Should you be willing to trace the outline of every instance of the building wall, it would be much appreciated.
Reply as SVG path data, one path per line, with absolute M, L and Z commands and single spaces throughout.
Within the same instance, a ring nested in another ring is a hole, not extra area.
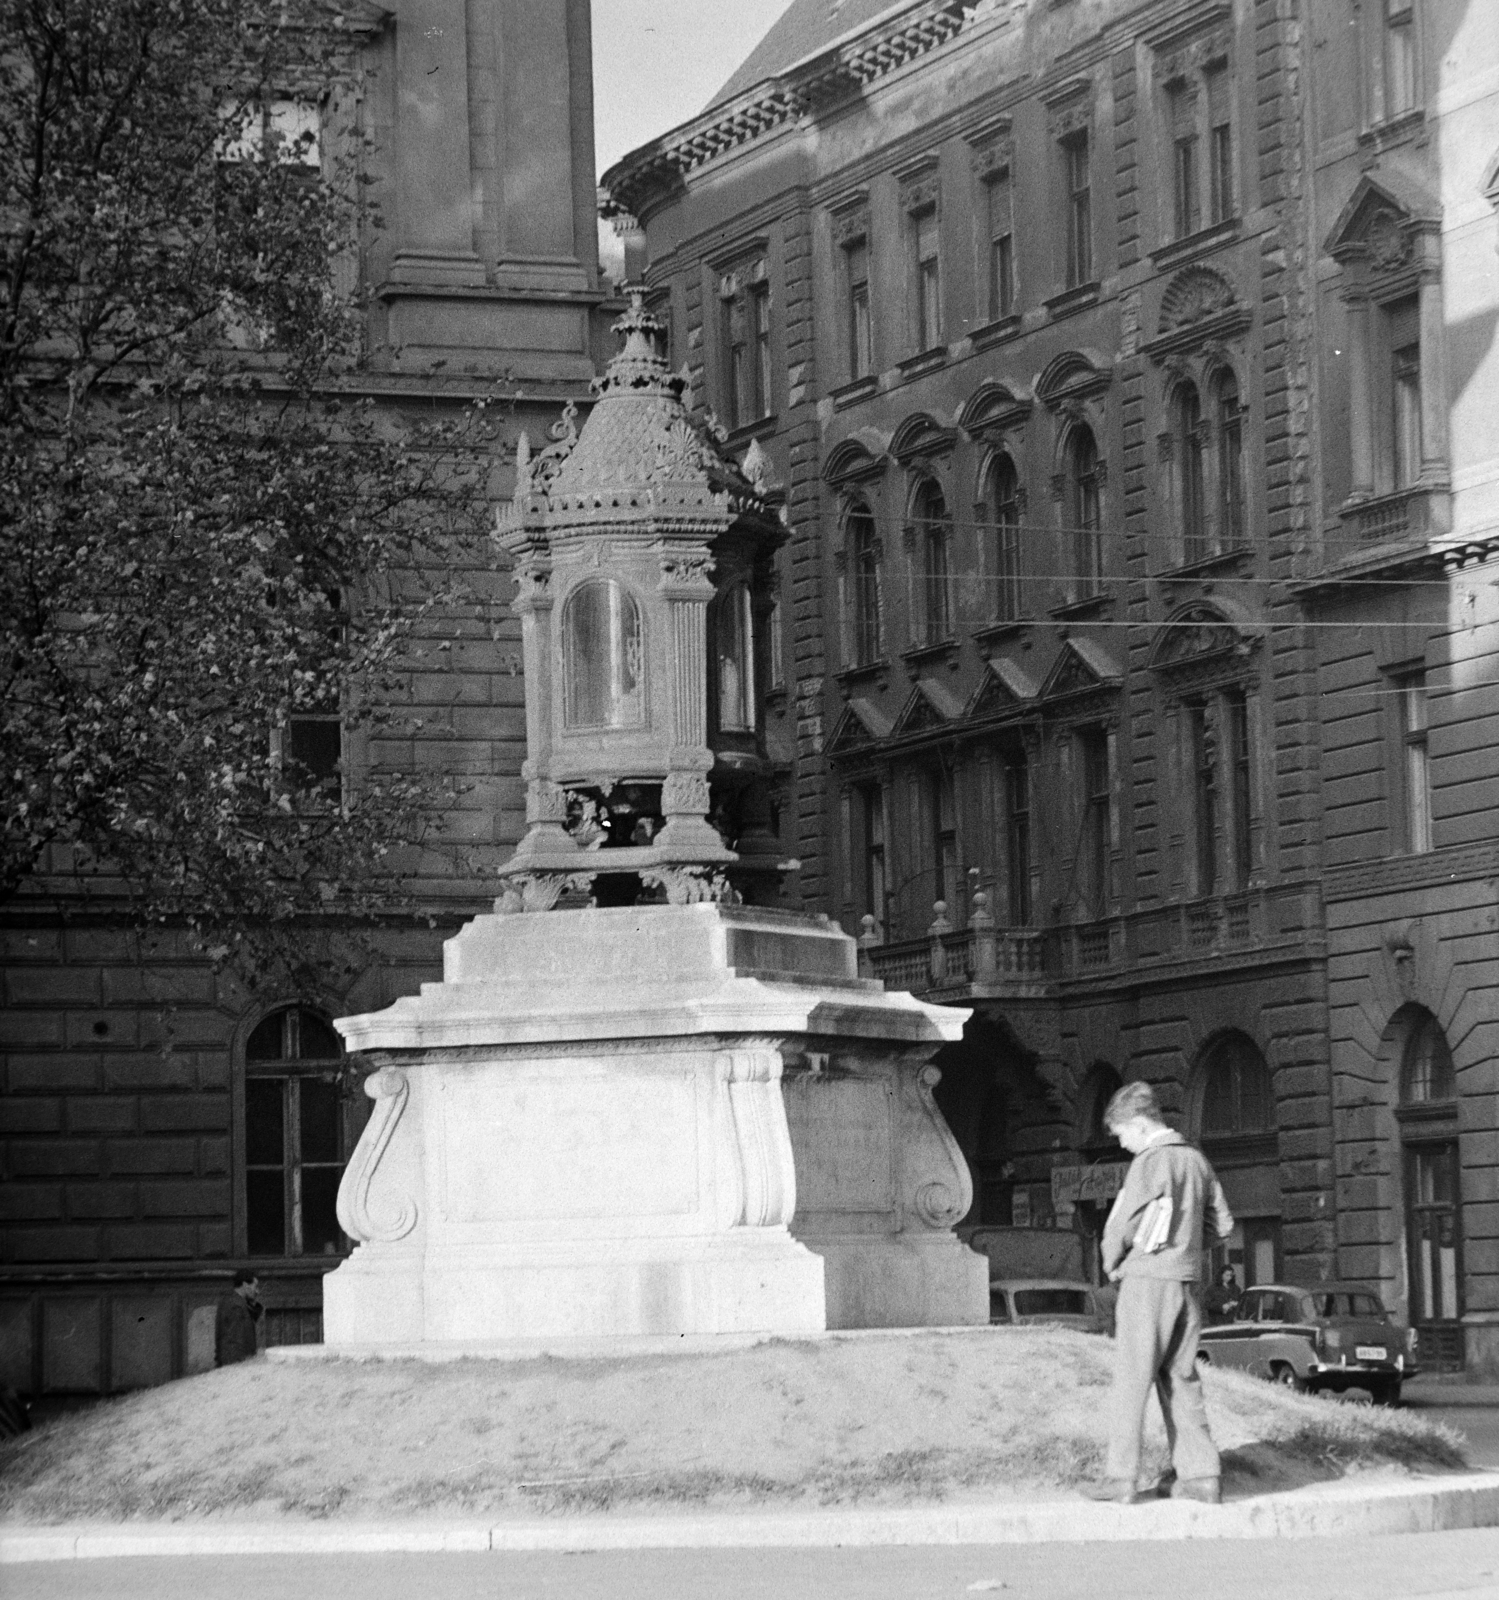
M 651 272 L 701 373 L 702 403 L 724 407 L 712 265 L 763 234 L 783 339 L 793 311 L 767 216 L 806 218 L 813 349 L 805 411 L 778 408 L 757 436 L 783 476 L 794 477 L 788 655 L 797 665 L 797 833 L 803 902 L 864 933 L 870 970 L 896 984 L 976 1007 L 978 1021 L 946 1061 L 943 1101 L 976 1170 L 975 1225 L 1044 1215 L 1050 1172 L 1103 1156 L 1091 1096 L 1108 1074 L 1150 1078 L 1197 1132 L 1202 1064 L 1230 1036 L 1250 1040 L 1274 1078 L 1274 1127 L 1245 1135 L 1238 1183 L 1252 1208 L 1280 1207 L 1278 1268 L 1316 1276 L 1332 1270 L 1335 1237 L 1324 941 L 1317 646 L 1295 592 L 1316 518 L 1312 479 L 1313 287 L 1308 267 L 1300 15 L 1292 5 L 1240 0 L 1231 6 L 986 4 L 951 31 L 902 32 L 935 11 L 917 5 L 810 63 L 763 63 L 761 132 L 728 138 L 710 158 L 717 118 L 754 126 L 753 90 L 624 161 L 609 181 L 646 228 Z M 1243 536 L 1187 544 L 1177 386 L 1191 380 L 1207 408 L 1221 373 L 1232 373 L 1243 409 Z M 1215 221 L 1204 167 L 1195 225 L 1176 225 L 1173 160 L 1183 105 L 1203 155 L 1212 113 L 1232 126 L 1231 198 Z M 1101 462 L 1101 572 L 1095 595 L 1076 581 L 1066 451 L 1079 423 L 1092 429 Z M 950 521 L 950 626 L 926 639 L 922 541 L 912 500 L 924 481 L 939 485 Z M 1001 451 L 1014 463 L 1023 491 L 1018 615 L 1003 615 L 988 469 Z M 1015 921 L 1002 764 L 1022 751 L 1031 763 L 1031 915 Z M 1008 167 L 1013 199 L 1014 308 L 988 302 L 984 186 Z M 1065 141 L 1088 131 L 1093 266 L 1068 284 Z M 858 647 L 853 508 L 869 513 L 878 536 L 881 648 L 866 662 Z M 943 329 L 934 341 L 918 335 L 914 216 L 934 207 L 939 241 Z M 1206 706 L 1219 808 L 1206 883 L 1188 739 L 1193 706 Z M 1111 779 L 1097 885 L 1087 885 L 1089 812 L 1082 796 L 1090 737 L 1107 743 Z M 850 242 L 867 249 L 873 357 L 867 377 L 851 370 Z M 1248 750 L 1241 797 L 1228 800 L 1230 724 L 1242 704 Z M 881 824 L 885 894 L 870 903 L 866 865 Z M 802 119 L 774 119 L 772 91 L 801 96 Z M 1061 1222 L 1096 1230 L 1098 1213 L 1062 1202 Z M 663 150 L 676 154 L 669 181 L 652 176 Z M 861 820 L 877 791 L 879 824 Z
M 212 1306 L 238 1265 L 255 1266 L 263 1278 L 271 1343 L 320 1338 L 321 1278 L 349 1247 L 340 1237 L 327 1253 L 254 1254 L 247 1224 L 247 1042 L 258 1023 L 289 1005 L 325 1019 L 382 1007 L 440 972 L 441 941 L 493 898 L 484 886 L 524 828 L 524 702 L 518 623 L 508 614 L 509 577 L 491 569 L 461 573 L 471 592 L 461 607 L 432 617 L 413 647 L 402 734 L 376 734 L 348 753 L 352 765 L 428 771 L 453 782 L 452 801 L 439 834 L 395 863 L 403 902 L 372 928 L 308 930 L 308 951 L 339 977 L 317 991 L 258 984 L 211 964 L 178 931 L 132 934 L 107 887 L 82 894 L 63 858 L 2 911 L 4 1009 L 0 1013 L 0 1380 L 28 1393 L 113 1392 L 213 1365 Z M 340 117 L 352 114 L 385 227 L 367 229 L 359 258 L 363 287 L 372 290 L 368 362 L 346 387 L 373 399 L 389 425 L 486 396 L 494 436 L 464 468 L 489 496 L 506 495 L 520 431 L 540 444 L 566 402 L 585 403 L 610 319 L 596 259 L 588 2 L 466 9 L 456 0 L 414 0 L 359 36 L 359 92 L 328 112 L 322 147 L 331 160 Z M 337 1077 L 341 1148 L 349 1151 L 368 1110 L 357 1069 Z
M 1498 462 L 1490 419 L 1499 394 L 1494 344 L 1499 287 L 1492 165 L 1499 152 L 1499 104 L 1491 81 L 1499 50 L 1499 19 L 1487 5 L 1438 0 L 1420 8 L 1407 93 L 1396 80 L 1384 18 L 1346 2 L 1316 9 L 1311 84 L 1319 114 L 1308 144 L 1315 194 L 1307 251 L 1316 268 L 1319 364 L 1319 562 L 1306 599 L 1317 626 L 1325 772 L 1329 993 L 1336 1127 L 1340 1270 L 1382 1284 L 1388 1301 L 1422 1324 L 1427 1362 L 1499 1369 L 1499 1231 L 1495 1224 L 1495 1044 L 1499 1009 L 1496 878 L 1499 861 L 1499 762 L 1495 758 L 1499 633 L 1495 595 Z M 1455 1191 L 1447 1208 L 1453 1276 L 1448 1305 L 1424 1304 L 1416 1152 L 1455 1145 Z M 1390 307 L 1416 300 L 1422 418 L 1419 468 L 1397 481 Z M 1433 1017 L 1453 1057 L 1455 1096 L 1441 1104 L 1413 1104 L 1403 1073 L 1419 1018 Z M 1327 51 L 1331 38 L 1355 39 L 1357 48 Z M 1429 728 L 1410 726 L 1412 696 Z

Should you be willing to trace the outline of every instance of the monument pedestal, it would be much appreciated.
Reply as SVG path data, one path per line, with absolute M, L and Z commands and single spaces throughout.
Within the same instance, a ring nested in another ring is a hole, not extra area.
M 930 1006 L 857 977 L 854 941 L 824 918 L 704 903 L 479 917 L 445 946 L 444 979 L 380 1013 L 339 1022 L 350 1049 L 368 1055 L 374 1113 L 343 1178 L 339 1220 L 360 1247 L 324 1281 L 324 1340 L 334 1347 L 480 1342 L 529 1337 L 817 1331 L 826 1327 L 986 1321 L 987 1266 L 949 1231 L 971 1199 L 966 1164 L 931 1098 L 931 1054 L 961 1032 L 965 1012 Z

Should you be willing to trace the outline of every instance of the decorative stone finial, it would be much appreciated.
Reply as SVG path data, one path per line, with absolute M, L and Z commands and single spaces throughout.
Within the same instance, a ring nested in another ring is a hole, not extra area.
M 666 325 L 646 304 L 644 287 L 632 286 L 627 291 L 631 304 L 613 326 L 613 331 L 622 338 L 621 348 L 610 362 L 604 376 L 594 384 L 599 397 L 623 391 L 645 394 L 661 394 L 679 398 L 684 385 L 680 376 L 670 372 L 663 355 Z

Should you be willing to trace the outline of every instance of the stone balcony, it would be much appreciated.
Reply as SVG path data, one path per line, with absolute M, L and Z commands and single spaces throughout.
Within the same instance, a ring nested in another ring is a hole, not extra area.
M 1222 959 L 1293 950 L 1319 955 L 1324 942 L 1314 894 L 1297 885 L 1273 888 L 1259 887 L 1237 893 L 1159 905 L 1112 917 L 1039 929 L 996 926 L 984 891 L 976 892 L 966 927 L 953 928 L 943 902 L 936 903 L 934 921 L 923 937 L 884 944 L 868 916 L 859 940 L 861 971 L 895 989 L 905 989 L 935 1000 L 961 1004 L 976 999 L 1044 999 L 1080 982 L 1106 982 L 1129 975 L 1140 977 L 1159 969 L 1218 964 Z

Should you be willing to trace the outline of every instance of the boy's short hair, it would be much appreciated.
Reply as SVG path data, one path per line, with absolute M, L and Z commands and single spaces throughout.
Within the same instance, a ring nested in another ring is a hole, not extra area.
M 252 1269 L 240 1268 L 233 1273 L 232 1288 L 236 1289 L 242 1286 L 258 1281 L 258 1272 Z
M 1162 1116 L 1153 1086 L 1149 1082 L 1138 1081 L 1124 1085 L 1111 1097 L 1104 1114 L 1104 1125 L 1110 1132 L 1139 1116 L 1158 1122 L 1162 1121 Z

